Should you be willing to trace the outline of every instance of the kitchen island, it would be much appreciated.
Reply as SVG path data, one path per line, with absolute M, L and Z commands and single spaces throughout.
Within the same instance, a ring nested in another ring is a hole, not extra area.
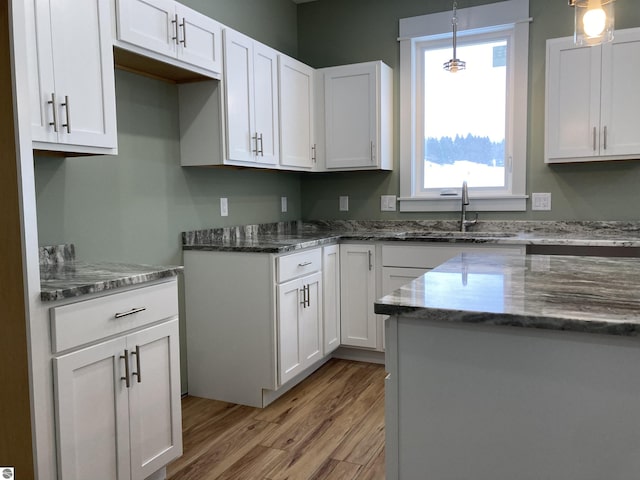
M 640 259 L 533 255 L 462 254 L 376 302 L 376 313 L 392 316 L 386 321 L 386 362 L 389 375 L 386 381 L 386 447 L 387 479 L 478 480 L 544 479 L 587 480 L 640 478 L 640 338 Z

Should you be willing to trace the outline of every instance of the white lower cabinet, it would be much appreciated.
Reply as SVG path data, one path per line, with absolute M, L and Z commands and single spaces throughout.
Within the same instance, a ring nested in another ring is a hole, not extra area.
M 313 248 L 293 253 L 283 254 L 185 250 L 184 254 L 185 276 L 185 297 L 187 332 L 188 378 L 189 391 L 191 395 L 258 407 L 265 407 L 328 358 L 324 346 L 323 248 Z
M 341 295 L 340 272 L 340 250 L 338 245 L 323 247 L 323 293 L 324 299 L 323 304 L 324 310 L 323 314 L 324 320 L 324 355 L 329 354 L 340 346 L 340 332 L 341 318 L 340 303 Z
M 172 282 L 175 303 L 171 304 L 171 316 L 151 326 L 55 356 L 53 360 L 57 429 L 59 478 L 67 480 L 101 479 L 108 480 L 143 480 L 182 454 L 179 351 L 176 283 Z M 65 320 L 80 312 L 91 316 L 92 312 L 100 312 L 93 302 L 104 306 L 104 298 L 64 306 L 51 318 L 60 335 L 65 335 Z M 153 311 L 153 306 L 136 303 L 137 307 L 118 313 L 117 294 L 111 296 L 115 300 L 112 322 L 136 324 L 136 316 L 144 318 L 144 308 Z
M 282 284 L 277 287 L 278 358 L 280 384 L 286 383 L 312 364 L 322 356 L 322 272 L 318 273 Z
M 377 348 L 377 331 L 378 317 L 374 312 L 374 303 L 376 299 L 376 273 L 375 244 L 341 244 L 340 249 L 341 310 L 341 345 L 371 348 Z

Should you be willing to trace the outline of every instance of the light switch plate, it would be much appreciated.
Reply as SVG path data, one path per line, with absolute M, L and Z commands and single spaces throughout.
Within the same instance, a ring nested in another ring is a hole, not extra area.
M 288 209 L 287 201 L 287 197 L 286 196 L 282 196 L 284 197 L 281 197 L 281 211 L 282 213 L 286 213 Z
M 228 199 L 224 197 L 223 197 L 221 198 L 220 199 L 220 213 L 222 217 L 228 216 Z
M 532 193 L 532 210 L 540 210 L 551 211 L 551 193 Z
M 342 211 L 348 211 L 349 209 L 349 197 L 347 196 L 340 196 L 339 199 L 339 210 Z
M 396 196 L 394 195 L 381 195 L 381 211 L 396 211 Z

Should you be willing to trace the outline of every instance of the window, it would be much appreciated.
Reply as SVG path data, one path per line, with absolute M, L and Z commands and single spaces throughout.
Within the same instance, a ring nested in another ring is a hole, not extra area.
M 512 0 L 458 11 L 458 58 L 466 62 L 467 69 L 453 74 L 444 70 L 443 65 L 452 55 L 451 32 L 451 11 L 401 20 L 401 127 L 401 211 L 435 211 L 458 210 L 462 181 L 468 181 L 471 200 L 470 208 L 477 210 L 526 210 L 525 179 L 526 165 L 528 34 L 528 0 Z

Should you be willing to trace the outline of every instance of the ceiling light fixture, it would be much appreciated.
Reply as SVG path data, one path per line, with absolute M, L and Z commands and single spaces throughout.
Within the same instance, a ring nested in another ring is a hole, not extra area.
M 453 58 L 443 64 L 443 68 L 451 73 L 455 73 L 460 70 L 464 70 L 466 67 L 466 62 L 458 59 L 456 54 L 457 44 L 457 1 L 454 0 L 453 5 L 453 15 L 451 23 L 452 23 L 453 37 Z
M 574 43 L 579 46 L 587 46 L 596 45 L 612 41 L 614 36 L 614 4 L 615 0 L 568 0 L 569 6 L 575 7 L 575 15 Z

